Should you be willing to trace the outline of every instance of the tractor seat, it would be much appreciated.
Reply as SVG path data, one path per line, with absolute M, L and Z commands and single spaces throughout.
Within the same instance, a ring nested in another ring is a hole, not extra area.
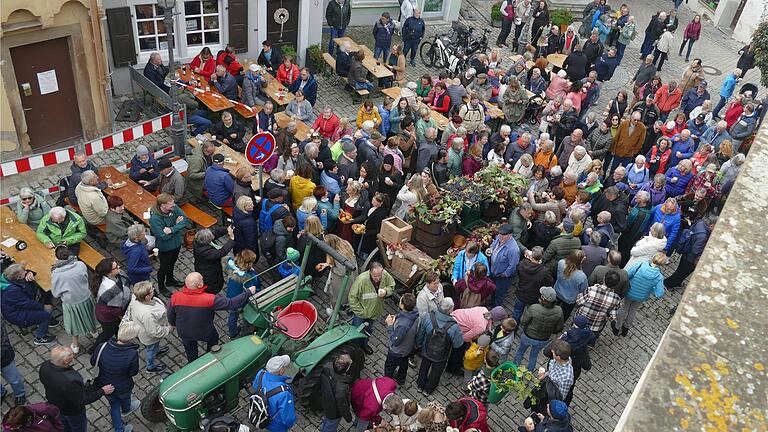
M 292 339 L 296 340 L 304 338 L 309 332 L 317 321 L 318 315 L 316 307 L 308 301 L 302 300 L 291 302 L 286 308 L 280 311 L 277 316 L 277 322 L 286 328 L 286 330 L 281 330 L 285 335 Z

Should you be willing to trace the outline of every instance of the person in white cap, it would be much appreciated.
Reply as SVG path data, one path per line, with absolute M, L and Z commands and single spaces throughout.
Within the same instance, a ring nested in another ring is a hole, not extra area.
M 267 361 L 265 368 L 257 372 L 252 385 L 257 392 L 262 392 L 266 395 L 274 389 L 280 390 L 267 399 L 268 411 L 270 417 L 270 421 L 266 429 L 271 432 L 285 432 L 292 428 L 296 422 L 296 417 L 294 400 L 292 392 L 288 381 L 290 377 L 285 375 L 286 372 L 291 363 L 291 358 L 287 355 L 282 355 L 278 356 L 274 356 Z
M 267 84 L 266 80 L 262 77 L 261 68 L 259 65 L 254 63 L 249 66 L 249 69 L 244 78 L 242 88 L 242 99 L 246 105 L 252 107 L 257 105 L 259 106 L 263 106 L 269 98 L 263 89 L 266 88 Z

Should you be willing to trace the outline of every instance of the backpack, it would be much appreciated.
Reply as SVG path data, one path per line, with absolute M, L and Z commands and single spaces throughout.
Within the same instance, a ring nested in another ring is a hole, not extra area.
M 455 322 L 449 323 L 443 327 L 439 327 L 436 320 L 435 313 L 433 311 L 429 314 L 432 325 L 432 330 L 427 336 L 427 340 L 424 349 L 424 357 L 434 362 L 446 361 L 449 356 L 452 346 L 452 342 L 450 337 L 448 334 L 448 330 L 456 324 Z
M 276 237 L 273 231 L 271 229 L 262 233 L 259 238 L 259 245 L 261 249 L 262 253 L 268 260 L 272 260 L 274 258 L 275 252 L 274 248 L 276 240 Z
M 680 235 L 674 249 L 677 252 L 682 255 L 690 252 L 692 247 L 692 243 L 691 239 L 693 235 L 691 228 L 686 228 Z
M 273 221 L 271 215 L 281 206 L 275 203 L 269 210 L 266 209 L 266 205 L 269 200 L 263 200 L 261 210 L 259 214 L 259 227 L 262 233 L 266 232 L 271 230 L 273 226 Z
M 281 385 L 267 392 L 265 392 L 262 386 L 262 381 L 265 373 L 262 373 L 258 378 L 256 389 L 256 393 L 250 397 L 250 402 L 248 412 L 248 417 L 251 423 L 258 429 L 264 429 L 269 425 L 272 420 L 268 411 L 268 399 L 277 394 L 288 390 L 287 386 Z

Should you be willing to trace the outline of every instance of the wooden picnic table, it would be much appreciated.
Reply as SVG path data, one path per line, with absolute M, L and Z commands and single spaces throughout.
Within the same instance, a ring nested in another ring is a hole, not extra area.
M 215 152 L 225 155 L 224 167 L 228 169 L 233 174 L 242 166 L 251 168 L 253 175 L 251 184 L 253 191 L 258 191 L 260 187 L 257 174 L 258 170 L 249 163 L 243 153 L 236 151 L 227 145 L 222 143 L 222 145 L 216 147 Z M 186 141 L 189 145 L 195 148 L 200 145 L 200 141 L 195 137 L 191 137 Z M 212 136 L 207 133 L 205 135 L 209 140 Z M 263 181 L 265 181 L 270 177 L 265 175 Z
M 381 92 L 388 96 L 394 100 L 395 100 L 399 99 L 401 92 L 401 88 L 397 87 L 391 87 L 387 88 L 381 89 Z
M 295 97 L 293 94 L 274 77 L 263 69 L 262 77 L 268 82 L 266 88 L 264 88 L 264 92 L 268 95 L 275 105 L 284 107 L 292 101 Z M 257 63 L 256 61 L 251 59 L 245 59 L 244 68 L 247 70 L 251 64 Z
M 192 72 L 191 68 L 187 67 L 178 69 L 180 79 L 187 82 L 193 82 L 193 80 L 197 82 L 197 86 L 187 85 L 186 88 L 192 91 L 194 95 L 206 105 L 214 111 L 220 111 L 225 109 L 232 108 L 244 118 L 252 118 L 259 112 L 260 108 L 258 107 L 253 108 L 241 102 L 228 99 L 221 94 L 214 86 L 210 86 L 203 76 Z
M 368 47 L 362 44 L 359 44 L 347 36 L 339 38 L 335 38 L 334 43 L 340 45 L 346 42 L 350 42 L 350 52 L 357 52 L 362 50 L 366 55 L 363 61 L 363 66 L 377 79 L 393 77 L 394 73 L 382 64 L 377 64 L 377 60 L 374 58 L 373 53 Z
M 113 184 L 124 182 L 127 184 L 119 189 L 108 187 L 103 190 L 106 195 L 119 197 L 123 200 L 125 208 L 128 212 L 136 217 L 146 225 L 149 225 L 149 217 L 145 218 L 145 212 L 148 217 L 149 209 L 156 204 L 156 196 L 147 191 L 140 185 L 132 180 L 129 176 L 121 172 L 112 166 L 107 166 L 99 169 L 99 177 L 101 181 L 106 181 L 108 174 Z
M 344 36 L 345 37 L 334 38 L 333 40 L 336 45 L 339 46 L 343 45 L 346 42 L 350 44 L 350 52 L 356 52 L 360 50 L 360 45 L 359 45 L 352 39 L 350 37 Z
M 35 231 L 29 225 L 19 222 L 17 217 L 13 210 L 6 206 L 0 206 L 0 218 L 2 218 L 2 241 L 13 238 L 27 242 L 27 248 L 21 251 L 17 250 L 15 246 L 0 246 L 4 252 L 10 256 L 18 263 L 24 263 L 27 269 L 37 272 L 36 281 L 44 290 L 49 291 L 51 287 L 51 267 L 56 261 L 53 249 L 49 249 L 37 239 Z
M 291 121 L 295 122 L 297 126 L 297 131 L 295 137 L 300 141 L 304 141 L 309 138 L 309 133 L 310 127 L 301 120 L 292 120 L 291 117 L 284 112 L 280 112 L 275 114 L 276 121 L 279 128 L 282 129 L 286 128 Z
M 563 68 L 563 64 L 567 56 L 564 54 L 551 54 L 546 57 L 546 58 L 549 62 L 550 63 L 557 67 L 562 69 Z

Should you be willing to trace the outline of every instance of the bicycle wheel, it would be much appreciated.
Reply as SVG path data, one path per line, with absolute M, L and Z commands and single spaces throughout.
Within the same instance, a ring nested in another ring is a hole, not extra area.
M 421 44 L 419 49 L 420 57 L 423 63 L 428 67 L 433 67 L 437 59 L 437 50 L 435 46 L 430 42 L 426 41 Z

